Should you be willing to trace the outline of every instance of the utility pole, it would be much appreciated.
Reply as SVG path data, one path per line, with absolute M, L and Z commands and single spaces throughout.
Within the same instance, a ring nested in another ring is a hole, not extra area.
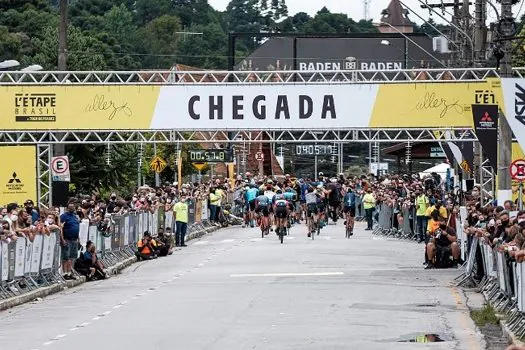
M 58 44 L 58 71 L 67 71 L 67 37 L 68 17 L 67 19 L 68 11 L 68 0 L 59 0 L 59 14 L 60 18 L 59 21 Z M 67 204 L 66 200 L 69 193 L 69 183 L 61 181 L 53 181 L 51 195 L 52 204 L 58 206 L 66 206 Z M 58 156 L 65 155 L 65 145 L 57 143 L 53 145 L 51 155 L 54 156 Z
M 509 115 L 499 119 L 499 146 L 498 173 L 498 193 L 497 197 L 499 206 L 506 200 L 512 200 L 512 185 L 509 171 L 509 167 L 512 160 L 512 131 L 505 117 L 509 117 Z M 511 60 L 512 44 L 510 40 L 504 40 L 502 43 L 502 48 L 505 55 L 504 55 L 500 69 L 500 76 L 504 78 L 512 77 L 512 62 Z M 514 23 L 512 11 L 512 0 L 501 0 L 501 16 L 500 23 L 506 22 L 507 23 Z M 501 27 L 497 36 L 505 36 L 501 29 L 506 29 Z

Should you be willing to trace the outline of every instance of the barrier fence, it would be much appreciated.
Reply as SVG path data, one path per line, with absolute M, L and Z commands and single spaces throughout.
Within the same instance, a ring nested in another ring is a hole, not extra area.
M 0 300 L 19 295 L 36 289 L 65 281 L 60 273 L 61 267 L 61 256 L 60 231 L 55 231 L 48 235 L 40 234 L 36 235 L 32 242 L 24 237 L 20 237 L 14 242 L 0 242 L 0 269 L 1 273 L 0 290 Z M 136 244 L 146 230 L 156 237 L 160 227 L 166 228 L 171 227 L 174 236 L 175 230 L 174 216 L 172 211 L 165 212 L 163 206 L 153 212 L 147 211 L 130 212 L 124 215 L 108 215 L 103 223 L 91 223 L 87 220 L 82 220 L 80 224 L 79 246 L 85 247 L 87 240 L 91 241 L 96 245 L 97 255 L 105 267 L 111 267 L 135 255 Z M 207 200 L 189 201 L 188 224 L 188 234 L 194 232 L 207 231 L 211 226 L 208 221 L 208 205 Z
M 506 322 L 509 329 L 517 336 L 521 338 L 525 336 L 525 263 L 518 263 L 501 247 L 491 247 L 485 240 L 475 236 L 469 236 L 464 232 L 463 227 L 467 214 L 466 208 L 462 207 L 459 214 L 455 218 L 455 223 L 457 238 L 457 242 L 461 249 L 462 259 L 466 262 L 460 268 L 461 274 L 456 278 L 457 286 L 462 285 L 468 281 L 477 283 L 479 288 L 498 313 L 506 315 Z M 395 206 L 382 203 L 376 207 L 376 226 L 373 233 L 400 238 L 412 238 L 408 230 L 415 229 L 417 225 L 410 227 L 405 217 L 410 217 L 410 209 L 406 208 L 400 212 L 405 220 L 401 227 L 395 228 L 396 217 Z

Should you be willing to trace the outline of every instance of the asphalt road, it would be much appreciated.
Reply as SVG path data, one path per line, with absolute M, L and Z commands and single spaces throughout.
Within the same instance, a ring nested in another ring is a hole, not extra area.
M 360 224 L 355 236 L 351 240 L 344 239 L 344 228 L 341 223 L 323 229 L 315 241 L 306 238 L 304 226 L 294 227 L 282 246 L 274 233 L 262 240 L 258 229 L 232 228 L 218 231 L 197 241 L 170 257 L 136 264 L 126 270 L 119 276 L 106 281 L 89 283 L 34 303 L 25 305 L 0 313 L 0 350 L 16 350 L 159 349 L 217 349 L 422 349 L 483 349 L 483 344 L 471 320 L 461 291 L 451 286 L 450 282 L 458 273 L 453 270 L 424 270 L 422 266 L 423 246 L 415 243 L 374 237 Z M 424 334 L 437 334 L 447 341 L 431 344 L 400 343 Z

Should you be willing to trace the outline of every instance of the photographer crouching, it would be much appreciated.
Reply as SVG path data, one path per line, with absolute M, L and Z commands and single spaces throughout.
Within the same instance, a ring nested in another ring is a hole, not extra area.
M 428 264 L 426 269 L 437 268 L 443 268 L 456 267 L 460 262 L 460 249 L 457 243 L 457 239 L 456 232 L 453 228 L 448 226 L 446 218 L 439 217 L 439 225 L 434 230 L 429 232 L 431 237 L 429 242 L 426 246 L 426 254 L 428 258 Z M 449 257 L 453 258 L 452 263 Z

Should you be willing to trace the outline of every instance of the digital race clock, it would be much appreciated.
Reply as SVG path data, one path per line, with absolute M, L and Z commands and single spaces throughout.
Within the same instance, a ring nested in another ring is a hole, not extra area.
M 233 162 L 233 155 L 232 151 L 223 149 L 198 149 L 200 150 L 195 149 L 195 150 L 188 150 L 189 161 L 195 163 L 199 163 L 203 162 L 210 163 L 219 163 L 223 162 L 225 163 L 229 163 Z

